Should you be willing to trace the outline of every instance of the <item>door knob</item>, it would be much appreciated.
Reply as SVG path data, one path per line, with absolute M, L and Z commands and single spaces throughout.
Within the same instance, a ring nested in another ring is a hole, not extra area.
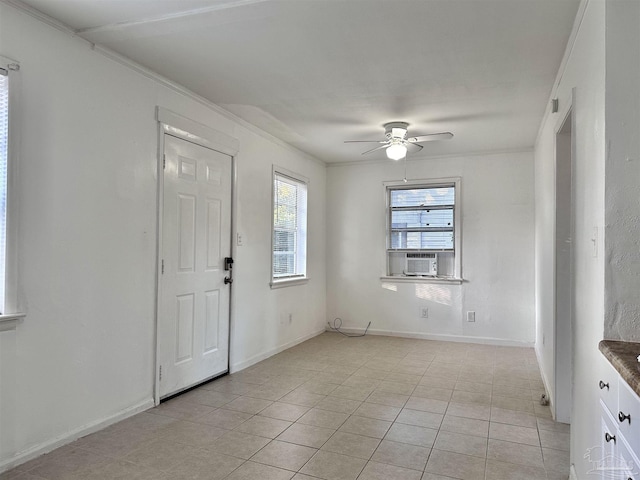
M 224 280 L 224 284 L 231 284 L 233 283 L 233 279 L 229 277 L 225 277 Z

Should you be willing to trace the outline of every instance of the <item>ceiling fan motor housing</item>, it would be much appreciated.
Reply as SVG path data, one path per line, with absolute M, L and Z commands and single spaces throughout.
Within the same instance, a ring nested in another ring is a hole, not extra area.
M 390 140 L 393 139 L 397 139 L 404 140 L 406 137 L 409 124 L 406 122 L 390 122 L 385 124 L 384 123 L 385 133 L 386 137 Z

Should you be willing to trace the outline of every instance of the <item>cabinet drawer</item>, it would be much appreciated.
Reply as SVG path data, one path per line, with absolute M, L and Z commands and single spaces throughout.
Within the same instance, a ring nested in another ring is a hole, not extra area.
M 618 410 L 612 412 L 616 418 L 618 424 L 618 428 L 629 444 L 632 451 L 637 453 L 640 452 L 640 399 L 622 378 L 619 379 L 619 393 Z
M 601 399 L 613 415 L 617 415 L 618 411 L 618 382 L 619 374 L 609 362 L 603 357 L 601 363 L 600 374 L 597 385 Z

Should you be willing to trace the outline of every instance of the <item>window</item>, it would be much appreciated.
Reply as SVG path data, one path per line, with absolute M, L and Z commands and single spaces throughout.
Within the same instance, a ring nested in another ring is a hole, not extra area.
M 460 252 L 459 179 L 444 179 L 431 182 L 424 181 L 408 183 L 386 183 L 387 211 L 387 275 L 393 276 L 454 279 L 460 279 Z
M 1 68 L 0 71 L 0 313 L 4 313 L 5 309 L 4 301 L 5 297 L 5 277 L 4 273 L 5 269 L 6 245 L 6 222 L 7 178 L 8 148 L 9 99 L 9 81 L 7 69 Z
M 15 281 L 15 274 L 17 253 L 15 249 L 17 245 L 15 231 L 11 226 L 10 191 L 11 177 L 12 171 L 11 166 L 15 159 L 14 143 L 17 139 L 13 121 L 14 117 L 14 102 L 16 98 L 19 67 L 18 63 L 0 56 L 0 321 L 6 320 L 7 317 L 16 318 L 22 317 L 22 314 L 16 314 Z M 5 329 L 6 324 L 0 324 L 0 330 Z
M 306 279 L 307 222 L 307 180 L 289 172 L 279 169 L 274 169 L 273 180 L 273 228 L 272 261 L 272 286 L 280 286 Z

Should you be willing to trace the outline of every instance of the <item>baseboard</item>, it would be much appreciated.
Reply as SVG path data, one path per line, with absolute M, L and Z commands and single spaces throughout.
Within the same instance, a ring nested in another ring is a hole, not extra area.
M 387 330 L 373 329 L 368 329 L 366 334 L 399 337 L 454 342 L 484 344 L 488 345 L 505 346 L 525 347 L 529 348 L 534 346 L 534 342 L 525 342 L 489 337 L 479 337 L 458 335 L 440 334 L 434 334 L 418 332 L 399 332 Z M 352 328 L 342 327 L 341 331 L 348 333 L 362 334 L 366 330 L 363 328 Z M 334 331 L 330 326 L 326 326 L 326 331 Z
M 247 368 L 261 361 L 285 350 L 299 344 L 325 332 L 325 328 L 300 337 L 292 341 L 251 357 L 243 361 L 231 364 L 230 367 L 230 373 L 234 373 Z
M 0 473 L 4 472 L 39 456 L 50 452 L 55 449 L 70 443 L 82 437 L 100 430 L 120 421 L 153 407 L 154 405 L 153 399 L 148 399 L 113 415 L 101 419 L 60 435 L 22 451 L 7 459 L 0 460 Z
M 578 478 L 577 473 L 576 473 L 574 464 L 572 464 L 571 463 L 570 470 L 569 480 L 578 480 Z
M 549 382 L 546 376 L 544 370 L 540 367 L 544 364 L 541 361 L 541 355 L 538 349 L 539 348 L 535 348 L 536 357 L 541 376 L 544 386 L 550 405 L 549 405 L 552 416 L 554 421 L 556 417 L 554 405 L 554 390 L 549 388 Z

